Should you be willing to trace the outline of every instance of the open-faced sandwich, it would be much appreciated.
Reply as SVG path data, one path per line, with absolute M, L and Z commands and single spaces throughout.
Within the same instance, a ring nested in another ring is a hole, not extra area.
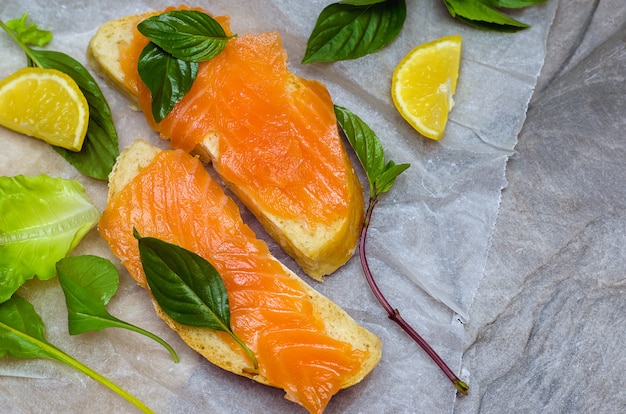
M 182 247 L 201 256 L 215 267 L 225 284 L 230 308 L 230 322 L 232 330 L 250 349 L 259 363 L 256 370 L 247 354 L 225 332 L 179 324 L 167 315 L 151 295 L 157 314 L 191 347 L 219 367 L 262 383 L 284 389 L 287 398 L 303 406 L 312 413 L 321 413 L 332 396 L 340 390 L 359 382 L 375 367 L 381 356 L 381 343 L 378 337 L 361 326 L 336 304 L 313 289 L 271 255 L 268 248 L 241 219 L 236 203 L 227 196 L 198 159 L 181 150 L 161 150 L 139 140 L 122 152 L 110 178 L 108 202 L 99 222 L 100 233 L 137 283 L 150 291 L 140 256 L 134 229 L 142 236 L 154 238 Z
M 199 155 L 203 162 L 211 162 L 222 179 L 258 219 L 267 231 L 288 254 L 292 256 L 307 274 L 319 280 L 344 264 L 354 254 L 364 213 L 363 192 L 337 128 L 333 103 L 325 86 L 318 82 L 304 79 L 290 72 L 279 34 L 275 32 L 233 36 L 220 54 L 208 61 L 200 62 L 196 78 L 190 90 L 161 122 L 156 122 L 152 113 L 152 96 L 138 72 L 138 61 L 149 40 L 136 29 L 142 20 L 159 13 L 148 14 L 124 17 L 102 25 L 90 43 L 88 53 L 90 64 L 140 106 L 151 126 L 175 148 Z M 227 33 L 231 33 L 227 17 L 215 17 Z

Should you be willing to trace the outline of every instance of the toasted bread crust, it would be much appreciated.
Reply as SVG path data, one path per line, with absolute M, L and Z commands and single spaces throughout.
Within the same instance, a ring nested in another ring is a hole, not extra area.
M 359 382 L 375 367 L 381 358 L 382 344 L 378 337 L 360 325 L 335 303 L 312 288 L 295 274 L 286 268 L 292 280 L 297 280 L 308 294 L 316 311 L 324 322 L 328 335 L 333 338 L 350 344 L 356 349 L 368 351 L 368 356 L 364 361 L 359 371 L 345 378 L 341 388 L 346 388 Z M 224 333 L 204 328 L 191 327 L 179 324 L 170 318 L 160 307 L 152 297 L 153 305 L 158 316 L 165 321 L 167 325 L 177 333 L 185 343 L 212 363 L 230 372 L 250 378 L 265 385 L 274 386 L 267 378 L 249 371 L 250 361 L 241 353 L 236 351 L 230 346 Z M 144 168 L 148 165 L 160 150 L 141 140 L 137 140 L 121 153 L 109 179 L 109 200 L 137 175 Z M 149 291 L 147 286 L 141 285 L 145 288 Z
M 344 150 L 344 161 L 346 166 L 347 184 L 350 208 L 347 216 L 327 225 L 320 223 L 314 228 L 307 226 L 300 220 L 279 217 L 266 211 L 257 200 L 254 194 L 250 194 L 234 185 L 226 182 L 230 190 L 239 197 L 246 206 L 257 218 L 269 234 L 301 267 L 305 273 L 317 280 L 321 281 L 325 275 L 331 274 L 351 258 L 356 248 L 364 213 L 362 188 L 357 175 L 348 156 Z M 132 40 L 134 26 L 153 12 L 141 15 L 129 16 L 103 24 L 92 39 L 88 48 L 88 61 L 95 71 L 107 79 L 115 87 L 124 93 L 136 105 L 137 98 L 125 82 L 125 76 L 119 61 L 119 43 Z M 198 155 L 203 162 L 209 163 L 219 159 L 219 136 L 214 133 L 206 136 L 194 149 L 193 153 Z M 296 88 L 303 86 L 299 77 L 292 75 L 289 80 L 291 87 Z

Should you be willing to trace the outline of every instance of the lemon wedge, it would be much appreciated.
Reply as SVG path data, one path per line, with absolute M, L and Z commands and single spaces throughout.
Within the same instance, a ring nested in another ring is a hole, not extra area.
M 64 148 L 73 151 L 80 151 L 86 135 L 89 119 L 89 108 L 86 98 L 74 80 L 66 74 L 58 70 L 38 68 L 25 68 L 19 70 L 0 82 L 0 125 L 17 132 L 40 139 L 52 145 Z
M 430 139 L 439 140 L 443 137 L 448 119 L 448 115 L 454 104 L 453 96 L 455 92 L 459 73 L 462 39 L 460 35 L 439 38 L 431 42 L 420 45 L 411 50 L 396 67 L 393 74 L 391 92 L 394 105 L 405 120 L 422 135 Z

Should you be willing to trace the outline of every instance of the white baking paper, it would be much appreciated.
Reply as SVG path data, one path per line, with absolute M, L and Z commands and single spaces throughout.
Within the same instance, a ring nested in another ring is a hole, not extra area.
M 558 0 L 510 14 L 533 27 L 513 35 L 479 31 L 452 20 L 440 0 L 407 1 L 407 20 L 399 37 L 387 48 L 358 60 L 328 64 L 300 65 L 307 39 L 320 12 L 331 1 L 214 1 L 189 1 L 217 15 L 230 14 L 234 33 L 280 31 L 292 70 L 302 76 L 325 82 L 336 103 L 355 112 L 378 133 L 389 159 L 412 164 L 376 207 L 367 244 L 370 267 L 387 298 L 447 362 L 458 373 L 465 342 L 463 325 L 480 282 L 498 210 L 501 190 L 506 186 L 505 165 L 514 148 L 545 53 L 545 41 Z M 283 398 L 283 392 L 226 372 L 209 364 L 188 348 L 155 316 L 145 292 L 136 286 L 121 266 L 121 288 L 108 307 L 110 313 L 162 336 L 176 348 L 182 360 L 176 365 L 158 344 L 132 332 L 112 329 L 71 337 L 67 331 L 67 313 L 62 292 L 57 281 L 30 281 L 18 292 L 31 301 L 44 320 L 49 341 L 128 390 L 158 413 L 296 413 L 305 411 Z M 423 351 L 394 324 L 376 302 L 364 280 L 358 257 L 354 258 L 322 284 L 306 279 L 384 341 L 382 361 L 364 381 L 334 396 L 327 409 L 327 413 L 376 413 L 451 412 L 456 396 L 453 386 Z M 420 137 L 397 113 L 390 99 L 391 74 L 396 64 L 416 45 L 452 34 L 463 35 L 461 72 L 446 135 L 439 143 Z M 20 413 L 56 412 L 135 413 L 135 407 L 91 379 L 55 361 L 0 359 L 0 402 L 3 412 Z M 108 20 L 176 4 L 164 1 L 8 0 L 0 4 L 0 18 L 4 21 L 29 13 L 31 20 L 54 32 L 54 40 L 47 48 L 67 53 L 86 64 L 85 51 L 98 26 Z M 80 180 L 100 210 L 106 205 L 106 184 L 80 175 L 45 143 L 0 128 L 0 175 L 43 174 Z M 97 77 L 114 114 L 122 149 L 137 137 L 167 147 L 147 126 L 141 114 L 131 110 L 125 98 Z M 26 65 L 23 53 L 4 33 L 0 33 L 0 78 Z M 72 254 L 95 254 L 108 258 L 120 266 L 94 229 Z M 294 263 L 268 239 L 276 256 L 301 275 Z M 245 210 L 244 215 L 262 238 L 268 237 Z M 471 371 L 459 373 L 472 387 Z

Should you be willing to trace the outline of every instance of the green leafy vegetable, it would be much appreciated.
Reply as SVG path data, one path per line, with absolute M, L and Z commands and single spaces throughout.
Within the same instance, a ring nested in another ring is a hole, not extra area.
M 80 172 L 90 177 L 102 180 L 107 180 L 119 153 L 118 138 L 109 106 L 97 83 L 83 65 L 70 56 L 60 52 L 32 49 L 28 45 L 45 45 L 49 40 L 46 31 L 40 31 L 35 24 L 26 25 L 26 14 L 20 20 L 13 20 L 6 24 L 0 21 L 0 25 L 9 35 L 24 51 L 28 59 L 29 66 L 59 70 L 70 76 L 78 85 L 87 100 L 89 107 L 89 118 L 88 129 L 83 146 L 80 152 L 75 152 L 54 146 L 56 151 Z
M 152 43 L 148 43 L 140 55 L 138 68 L 141 79 L 150 91 L 152 99 L 152 114 L 156 122 L 161 122 L 171 111 L 174 107 L 190 90 L 197 75 L 198 69 L 198 62 L 188 62 L 174 57 Z
M 152 114 L 156 122 L 161 122 L 171 111 L 174 107 L 188 92 L 191 88 L 198 72 L 198 62 L 206 61 L 214 58 L 223 50 L 231 36 L 227 36 L 221 25 L 209 15 L 198 11 L 190 10 L 173 10 L 144 20 L 137 27 L 140 32 L 151 40 L 141 53 L 138 63 L 138 70 L 140 77 L 151 93 L 152 97 Z
M 96 224 L 100 214 L 88 197 L 82 185 L 77 181 L 51 177 L 43 175 L 29 177 L 21 175 L 13 177 L 0 177 L 0 302 L 6 301 L 26 281 L 36 275 L 40 280 L 48 280 L 56 275 L 55 263 L 67 255 Z
M 375 52 L 391 42 L 401 32 L 406 16 L 405 0 L 344 0 L 328 5 L 320 14 L 309 38 L 302 63 L 329 62 L 353 59 Z M 503 32 L 517 32 L 530 26 L 510 17 L 496 9 L 503 8 L 516 9 L 523 8 L 546 2 L 548 0 L 442 0 L 451 16 L 467 24 L 479 29 Z
M 127 400 L 145 413 L 152 413 L 149 407 L 111 381 L 75 359 L 48 342 L 45 337 L 45 327 L 40 317 L 29 302 L 15 294 L 10 300 L 0 304 L 0 358 L 6 355 L 16 358 L 48 358 L 64 363 L 80 372 L 84 373 Z
M 350 111 L 335 105 L 335 112 L 340 126 L 354 150 L 368 178 L 370 193 L 368 206 L 361 232 L 359 243 L 359 254 L 365 277 L 375 297 L 387 313 L 389 318 L 400 326 L 433 360 L 461 393 L 467 394 L 469 387 L 455 375 L 443 360 L 406 320 L 404 320 L 397 309 L 391 306 L 378 286 L 375 280 L 368 263 L 365 251 L 367 234 L 373 211 L 379 200 L 379 196 L 391 189 L 397 176 L 408 168 L 409 164 L 396 164 L 392 161 L 385 163 L 384 152 L 378 137 L 364 121 Z
M 395 178 L 410 166 L 409 164 L 403 164 L 397 165 L 392 161 L 385 163 L 385 159 L 384 150 L 378 138 L 368 125 L 357 116 L 345 108 L 339 106 L 335 106 L 335 112 L 338 122 L 345 134 L 350 144 L 355 151 L 359 160 L 363 167 L 368 179 L 370 193 L 370 197 L 377 197 L 381 194 L 390 190 L 393 185 Z
M 309 38 L 302 63 L 327 62 L 342 60 L 355 59 L 374 52 L 388 44 L 398 35 L 404 23 L 406 16 L 406 7 L 405 0 L 365 1 L 356 1 L 352 0 L 331 4 L 322 11 Z
M 221 277 L 217 271 L 210 263 L 200 256 L 179 246 L 149 237 L 142 237 L 134 230 L 134 235 L 138 241 L 141 262 L 152 294 L 163 311 L 175 321 L 184 325 L 207 328 L 226 332 L 240 345 L 253 363 L 254 370 L 258 370 L 258 364 L 255 356 L 243 341 L 235 335 L 230 326 L 230 311 L 227 292 Z
M 10 20 L 6 22 L 7 27 L 15 32 L 24 44 L 42 47 L 52 40 L 52 32 L 47 30 L 42 30 L 38 28 L 36 24 L 31 23 L 27 24 L 28 14 L 24 13 L 19 19 Z
M 210 16 L 202 12 L 191 10 L 176 10 L 154 16 L 143 21 L 137 27 L 139 31 L 159 47 L 176 58 L 188 61 L 199 62 L 212 59 L 220 53 L 225 48 L 227 41 L 233 36 L 227 36 L 222 26 Z
M 486 3 L 490 0 L 443 0 L 446 6 L 450 15 L 467 24 L 479 29 L 490 30 L 505 32 L 515 32 L 529 27 L 529 25 L 518 21 L 495 9 Z
M 123 321 L 113 316 L 106 310 L 106 306 L 111 298 L 115 295 L 119 284 L 119 274 L 115 266 L 107 259 L 90 255 L 66 257 L 57 262 L 56 267 L 59 280 L 65 296 L 68 313 L 68 327 L 71 335 L 77 335 L 88 331 L 99 330 L 112 327 L 128 329 L 151 338 L 167 349 L 176 363 L 180 360 L 172 347 L 159 337 L 143 329 Z

